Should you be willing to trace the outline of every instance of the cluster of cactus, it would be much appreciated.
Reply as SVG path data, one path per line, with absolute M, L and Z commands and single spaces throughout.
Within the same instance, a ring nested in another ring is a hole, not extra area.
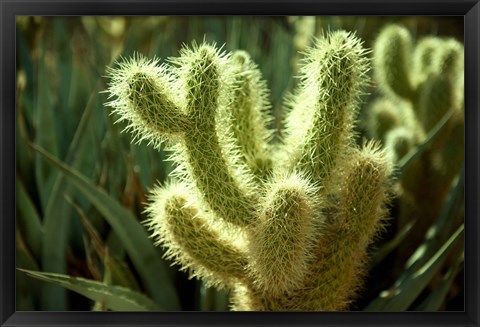
M 400 211 L 398 221 L 399 229 L 415 219 L 415 233 L 401 251 L 407 257 L 421 242 L 429 226 L 437 219 L 453 180 L 463 166 L 464 121 L 463 117 L 464 97 L 464 54 L 463 45 L 454 39 L 426 36 L 415 42 L 407 28 L 397 25 L 388 25 L 381 32 L 375 41 L 373 49 L 373 64 L 375 80 L 381 95 L 369 107 L 368 129 L 372 137 L 382 141 L 386 148 L 392 162 L 397 163 L 408 153 L 424 142 L 433 129 L 438 126 L 444 117 L 450 117 L 440 131 L 433 138 L 426 149 L 405 169 L 399 182 Z
M 227 53 L 206 42 L 183 47 L 179 56 L 160 65 L 158 59 L 147 59 L 140 55 L 122 61 L 108 72 L 111 79 L 108 90 L 111 99 L 108 104 L 122 121 L 126 121 L 136 141 L 146 140 L 158 149 L 162 144 L 169 151 L 175 167 L 168 181 L 154 188 L 147 209 L 148 216 L 146 223 L 157 243 L 165 247 L 166 257 L 209 286 L 230 289 L 232 310 L 279 311 L 302 310 L 346 310 L 360 287 L 366 272 L 368 246 L 384 225 L 391 168 L 378 142 L 367 142 L 360 148 L 354 141 L 354 124 L 363 87 L 368 81 L 369 62 L 361 41 L 354 34 L 336 30 L 316 39 L 314 46 L 308 49 L 300 71 L 301 78 L 298 88 L 287 98 L 284 133 L 274 140 L 274 133 L 269 127 L 269 93 L 260 71 L 248 53 L 239 50 Z

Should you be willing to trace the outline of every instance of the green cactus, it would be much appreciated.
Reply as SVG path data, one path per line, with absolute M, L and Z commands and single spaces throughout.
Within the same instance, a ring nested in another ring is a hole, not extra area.
M 380 96 L 369 108 L 368 127 L 371 136 L 382 141 L 390 155 L 391 160 L 396 164 L 409 151 L 424 142 L 427 135 L 446 114 L 452 115 L 442 130 L 432 141 L 429 146 L 406 170 L 399 181 L 400 213 L 398 220 L 399 229 L 413 219 L 417 219 L 414 233 L 409 241 L 402 245 L 398 256 L 400 265 L 422 241 L 428 228 L 438 216 L 452 182 L 463 164 L 463 95 L 464 88 L 463 45 L 454 39 L 428 36 L 420 39 L 415 44 L 410 33 L 406 28 L 396 25 L 389 25 L 383 29 L 374 43 L 373 60 L 374 73 Z
M 415 96 L 415 91 L 412 76 L 408 73 L 410 72 L 412 45 L 412 40 L 408 30 L 398 25 L 388 25 L 378 37 L 374 46 L 374 57 L 373 64 L 375 68 L 374 73 L 380 87 L 387 93 L 403 98 L 410 99 Z
M 154 187 L 147 211 L 147 223 L 156 242 L 166 248 L 166 257 L 205 282 L 207 286 L 232 289 L 232 310 L 346 310 L 361 283 L 366 270 L 367 246 L 382 227 L 388 195 L 390 168 L 384 153 L 376 143 L 367 143 L 360 149 L 353 141 L 353 127 L 360 95 L 367 80 L 368 62 L 361 42 L 355 35 L 338 30 L 317 39 L 314 46 L 307 51 L 298 88 L 289 98 L 284 134 L 276 144 L 271 144 L 273 132 L 268 129 L 268 91 L 258 69 L 246 52 L 238 51 L 228 54 L 207 43 L 182 48 L 180 56 L 161 66 L 157 59 L 148 60 L 139 55 L 108 70 L 111 81 L 107 91 L 113 99 L 106 104 L 127 123 L 136 141 L 146 140 L 157 148 L 163 141 L 177 166 L 166 185 Z

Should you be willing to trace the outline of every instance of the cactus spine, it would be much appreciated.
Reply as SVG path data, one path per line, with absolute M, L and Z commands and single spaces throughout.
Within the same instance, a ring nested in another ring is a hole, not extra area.
M 360 149 L 352 142 L 354 120 L 362 87 L 367 81 L 368 63 L 360 40 L 350 33 L 339 31 L 322 36 L 307 53 L 298 88 L 288 101 L 289 112 L 285 120 L 286 127 L 282 139 L 274 147 L 270 142 L 273 132 L 267 129 L 268 91 L 258 69 L 246 52 L 223 53 L 212 44 L 195 44 L 182 50 L 178 58 L 171 59 L 169 64 L 158 65 L 158 61 L 137 56 L 108 71 L 111 79 L 108 91 L 113 99 L 107 104 L 127 122 L 137 141 L 146 140 L 157 147 L 165 141 L 177 166 L 169 182 L 154 189 L 148 208 L 148 225 L 156 242 L 167 249 L 166 256 L 210 286 L 233 289 L 232 310 L 343 310 L 347 308 L 361 282 L 366 262 L 366 248 L 383 224 L 390 169 L 384 154 L 375 143 L 368 143 Z

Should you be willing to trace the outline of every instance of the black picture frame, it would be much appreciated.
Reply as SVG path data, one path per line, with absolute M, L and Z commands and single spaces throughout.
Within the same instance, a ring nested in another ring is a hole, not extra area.
M 0 141 L 1 146 L 0 177 L 1 184 L 0 209 L 0 326 L 144 326 L 205 326 L 209 325 L 264 326 L 345 326 L 368 325 L 397 326 L 479 326 L 479 239 L 480 231 L 478 221 L 480 217 L 478 208 L 480 153 L 479 120 L 479 107 L 480 6 L 479 1 L 439 0 L 401 0 L 389 1 L 367 0 L 287 0 L 277 1 L 263 0 L 259 1 L 251 0 L 234 1 L 211 0 L 198 1 L 190 0 L 110 1 L 0 0 L 1 24 L 0 74 L 1 78 Z M 220 313 L 190 312 L 145 313 L 99 312 L 15 312 L 15 122 L 15 15 L 153 15 L 163 15 L 384 15 L 463 15 L 465 23 L 465 170 L 466 174 L 465 185 L 465 311 L 429 313 L 418 312 L 386 313 L 361 312 L 295 313 L 224 312 Z

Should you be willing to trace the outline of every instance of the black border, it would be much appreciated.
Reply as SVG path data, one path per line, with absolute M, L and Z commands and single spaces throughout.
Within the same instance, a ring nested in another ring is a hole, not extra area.
M 0 28 L 0 74 L 1 78 L 0 97 L 1 104 L 0 115 L 0 179 L 1 183 L 0 212 L 0 326 L 94 326 L 198 326 L 221 325 L 250 326 L 353 326 L 357 325 L 406 326 L 479 326 L 479 282 L 479 206 L 479 139 L 479 93 L 480 23 L 480 5 L 477 0 L 398 0 L 392 1 L 364 0 L 284 0 L 280 1 L 260 0 L 204 0 L 96 1 L 84 1 L 0 0 L 1 23 Z M 15 141 L 15 15 L 70 15 L 74 16 L 91 15 L 460 15 L 465 17 L 465 121 L 466 125 L 465 144 L 465 164 L 466 176 L 465 187 L 466 219 L 465 223 L 466 239 L 465 263 L 466 269 L 465 312 L 447 312 L 429 313 L 415 312 L 393 313 L 352 312 L 308 313 L 244 313 L 240 312 L 218 313 L 186 312 L 151 313 L 71 312 L 15 312 Z

